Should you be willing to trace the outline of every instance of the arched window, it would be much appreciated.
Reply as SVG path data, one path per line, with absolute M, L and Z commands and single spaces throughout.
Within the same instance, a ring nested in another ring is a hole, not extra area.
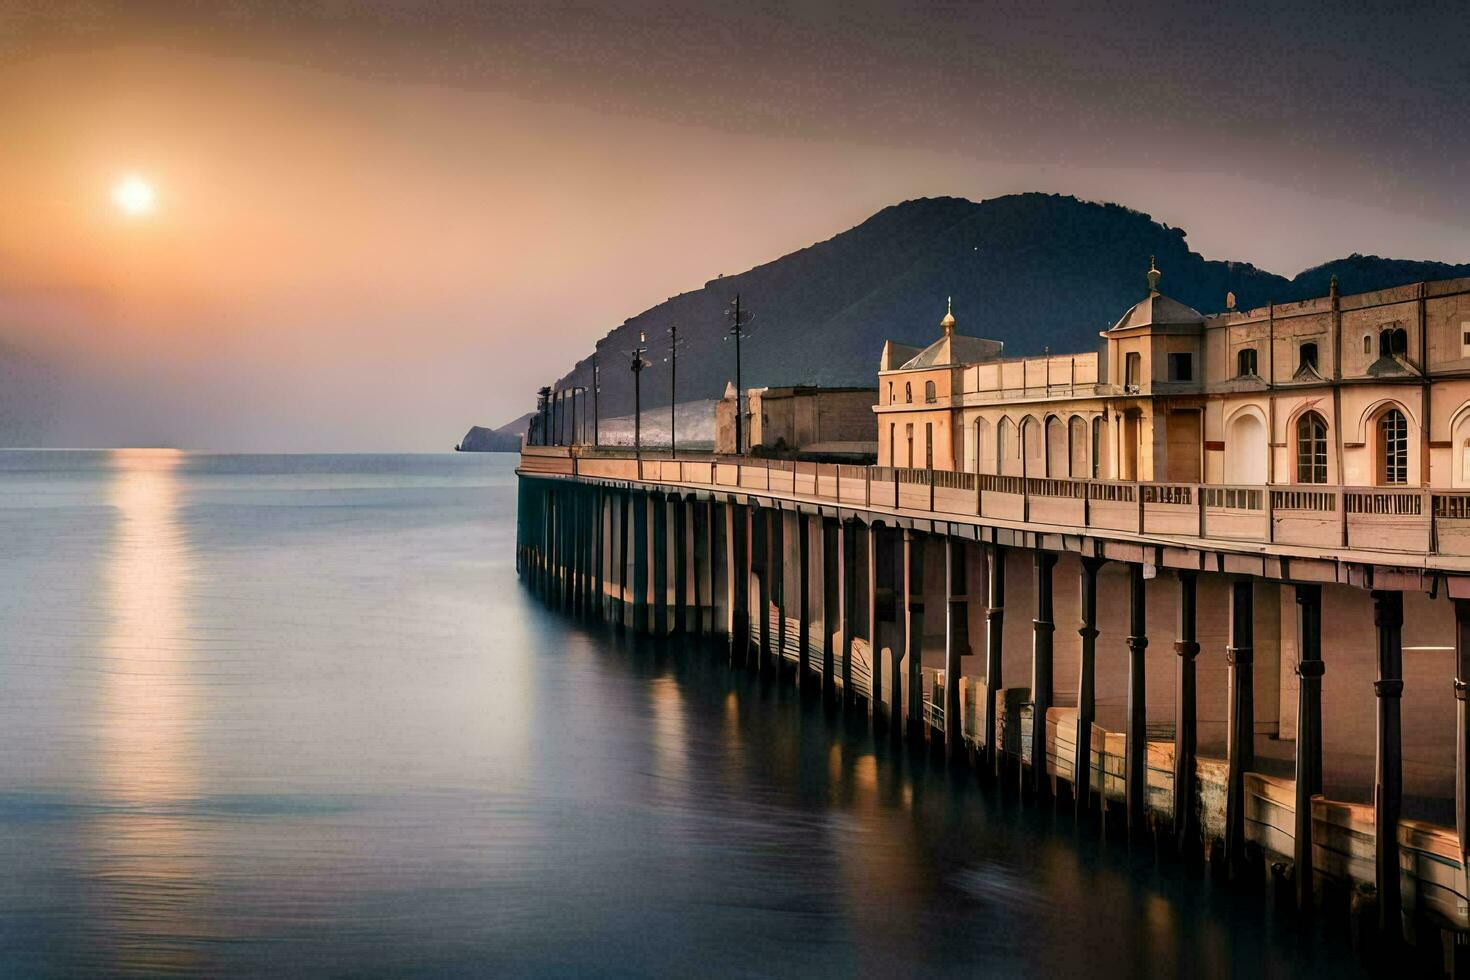
M 1069 475 L 1074 478 L 1086 478 L 1088 474 L 1088 433 L 1085 421 L 1079 416 L 1073 416 L 1069 423 Z
M 1320 414 L 1308 410 L 1299 417 L 1296 428 L 1297 446 L 1297 460 L 1296 481 L 1303 484 L 1325 484 L 1327 480 L 1327 460 L 1326 423 Z
M 991 449 L 990 444 L 990 425 L 984 418 L 976 418 L 974 425 L 974 464 L 976 473 L 994 472 L 987 468 L 989 462 L 993 462 L 994 456 L 987 451 Z
M 926 403 L 935 403 L 937 400 L 936 386 L 934 381 L 930 380 L 925 382 L 925 399 Z
M 1371 335 L 1365 335 L 1363 343 L 1364 352 L 1365 356 L 1371 354 L 1372 348 L 1372 340 Z
M 905 388 L 905 397 L 906 403 L 912 403 L 912 383 L 906 383 Z
M 1001 419 L 997 427 L 997 461 L 996 470 L 997 474 L 1005 474 L 1008 468 L 1007 464 L 1016 456 L 1014 424 L 1008 417 Z
M 1257 364 L 1257 351 L 1253 348 L 1242 348 L 1237 355 L 1237 376 L 1242 377 L 1253 376 L 1258 373 Z
M 1397 408 L 1386 411 L 1380 418 L 1378 424 L 1379 448 L 1379 474 L 1384 485 L 1399 485 L 1407 483 L 1408 457 L 1408 440 L 1407 421 L 1402 413 Z
M 888 384 L 888 401 L 890 405 L 894 402 L 894 383 L 890 381 Z
M 1043 476 L 1045 464 L 1044 447 L 1041 424 L 1035 417 L 1027 416 L 1022 422 L 1020 427 L 1023 461 L 1023 476 Z
M 1092 419 L 1091 434 L 1091 477 L 1098 480 L 1101 476 L 1101 463 L 1103 443 L 1103 418 L 1099 416 Z

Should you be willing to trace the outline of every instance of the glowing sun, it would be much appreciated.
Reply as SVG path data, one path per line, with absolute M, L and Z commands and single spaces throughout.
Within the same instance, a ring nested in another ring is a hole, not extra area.
M 154 187 L 138 175 L 128 175 L 117 182 L 112 189 L 112 198 L 116 206 L 125 214 L 131 216 L 141 216 L 151 213 L 155 210 L 157 201 Z

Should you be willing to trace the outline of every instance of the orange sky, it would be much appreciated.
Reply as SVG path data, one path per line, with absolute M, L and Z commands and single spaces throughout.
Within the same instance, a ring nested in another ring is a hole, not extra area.
M 1035 188 L 1123 202 L 1188 230 L 1192 246 L 1211 257 L 1245 259 L 1284 274 L 1351 251 L 1464 261 L 1470 258 L 1466 198 L 1433 193 L 1443 162 L 1426 156 L 1422 181 L 1407 180 L 1392 157 L 1344 154 L 1352 129 L 1272 137 L 1272 120 L 1215 133 L 1178 89 L 1120 71 L 1114 91 L 1059 74 L 1055 91 L 980 68 L 982 58 L 929 65 L 923 26 L 901 21 L 885 35 L 870 4 L 847 15 L 813 6 L 800 24 L 737 21 L 722 35 L 681 7 L 655 17 L 528 24 L 531 8 L 454 6 L 445 24 L 426 24 L 392 3 L 386 21 L 344 22 L 323 3 L 318 21 L 210 18 L 147 2 L 108 13 L 0 1 L 0 115 L 8 129 L 0 167 L 0 341 L 48 367 L 41 440 L 58 445 L 163 444 L 222 449 L 443 449 L 472 422 L 499 424 L 529 407 L 533 391 L 618 322 L 676 293 L 830 236 L 891 202 L 940 193 L 980 198 Z M 111 186 L 126 172 L 145 174 L 160 195 L 156 214 L 129 220 L 110 201 Z M 825 18 L 848 18 L 825 54 L 808 39 L 832 34 Z M 1393 116 L 1365 119 L 1364 132 L 1391 131 Z M 1296 102 L 1271 109 L 1290 124 Z

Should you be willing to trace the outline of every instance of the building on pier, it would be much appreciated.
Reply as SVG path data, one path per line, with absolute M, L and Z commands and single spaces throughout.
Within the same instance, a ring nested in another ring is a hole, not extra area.
M 1159 292 L 1160 272 L 1150 266 L 1147 295 L 1103 333 L 1099 352 L 1002 359 L 987 347 L 956 360 L 924 359 L 955 341 L 953 315 L 945 317 L 942 337 L 921 354 L 899 363 L 891 352 L 908 350 L 890 342 L 880 360 L 877 414 L 880 464 L 1035 478 L 1077 478 L 1210 485 L 1322 487 L 1470 487 L 1470 279 L 1424 283 L 1341 297 L 1334 278 L 1328 295 L 1315 299 L 1205 316 Z
M 793 386 L 748 388 L 745 399 L 746 415 L 742 433 L 746 443 L 743 452 L 783 454 L 845 460 L 851 462 L 869 462 L 875 458 L 877 448 L 872 429 L 872 406 L 877 391 L 872 387 L 799 385 Z M 736 391 L 731 383 L 716 406 L 716 453 L 736 454 L 735 435 Z

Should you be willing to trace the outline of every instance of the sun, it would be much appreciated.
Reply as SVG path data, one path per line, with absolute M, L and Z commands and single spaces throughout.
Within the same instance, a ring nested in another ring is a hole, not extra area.
M 140 217 L 151 213 L 155 210 L 157 201 L 154 189 L 150 183 L 138 175 L 126 175 L 113 186 L 112 198 L 115 205 L 125 214 L 132 217 Z

